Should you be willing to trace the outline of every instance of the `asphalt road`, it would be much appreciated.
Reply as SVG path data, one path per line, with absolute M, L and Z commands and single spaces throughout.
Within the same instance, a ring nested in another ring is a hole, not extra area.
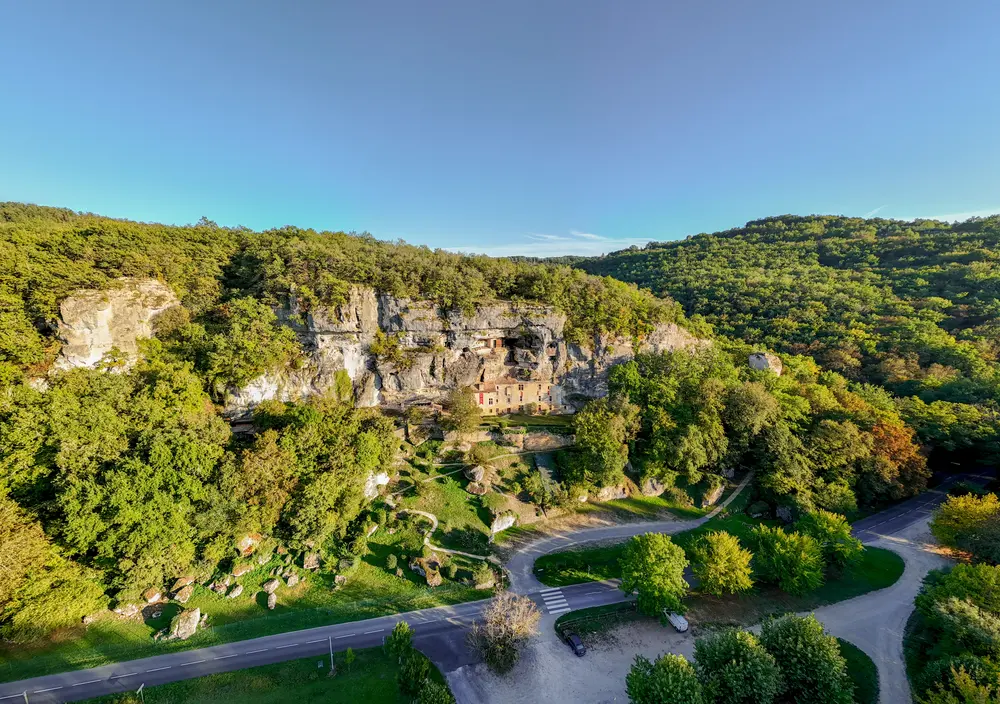
M 71 671 L 16 682 L 0 683 L 0 702 L 18 702 L 27 693 L 28 704 L 76 701 L 108 694 L 134 691 L 144 683 L 146 687 L 206 675 L 308 657 L 329 657 L 329 652 L 378 646 L 399 620 L 406 620 L 414 629 L 414 644 L 446 672 L 473 662 L 474 658 L 464 643 L 468 626 L 477 618 L 488 601 L 484 600 L 377 618 L 284 633 L 195 650 L 167 654 L 84 670 Z M 698 526 L 708 517 L 691 521 L 676 521 L 609 526 L 582 530 L 572 534 L 544 538 L 523 548 L 508 562 L 514 590 L 531 596 L 545 615 L 557 616 L 568 611 L 625 601 L 615 582 L 592 582 L 555 589 L 540 584 L 530 571 L 537 556 L 588 542 L 620 538 L 651 531 L 677 532 Z M 947 485 L 962 478 L 956 477 L 941 487 L 855 523 L 855 532 L 866 544 L 901 531 L 926 517 L 945 498 Z

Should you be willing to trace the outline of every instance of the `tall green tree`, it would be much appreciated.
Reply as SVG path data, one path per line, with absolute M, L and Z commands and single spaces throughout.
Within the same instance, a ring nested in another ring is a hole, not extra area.
M 773 704 L 786 689 L 780 668 L 773 655 L 766 650 L 756 636 L 748 632 L 730 629 L 698 640 L 695 645 L 695 660 L 697 673 L 703 687 L 706 700 L 720 704 Z
M 692 551 L 692 568 L 695 576 L 699 581 L 701 591 L 718 596 L 745 592 L 753 586 L 751 564 L 752 554 L 741 546 L 738 538 L 726 532 L 716 531 L 705 535 L 696 543 Z
M 691 664 L 681 655 L 667 653 L 662 655 L 653 662 L 642 656 L 637 656 L 626 678 L 626 690 L 631 704 L 660 704 L 664 702 L 675 704 L 703 704 L 705 700 L 697 674 Z
M 854 701 L 853 686 L 847 670 L 847 663 L 841 654 L 837 640 L 826 633 L 814 616 L 803 617 L 788 615 L 775 620 L 765 622 L 762 628 L 760 639 L 761 644 L 775 659 L 781 670 L 786 689 L 785 696 L 791 701 L 803 704 L 850 704 Z
M 681 600 L 686 594 L 689 586 L 683 576 L 684 570 L 689 564 L 681 547 L 673 543 L 669 536 L 657 533 L 648 533 L 631 538 L 624 550 L 620 559 L 622 578 L 620 588 L 627 594 L 637 593 L 638 608 L 645 614 L 663 618 L 663 612 L 683 612 L 684 608 Z

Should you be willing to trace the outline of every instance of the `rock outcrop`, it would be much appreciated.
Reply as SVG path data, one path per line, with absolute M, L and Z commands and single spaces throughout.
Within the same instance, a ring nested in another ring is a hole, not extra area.
M 632 357 L 637 349 L 631 339 L 599 334 L 585 346 L 565 340 L 566 316 L 552 307 L 521 302 L 497 301 L 480 304 L 475 311 L 444 310 L 431 301 L 398 298 L 363 286 L 352 286 L 342 305 L 316 308 L 304 314 L 293 301 L 277 312 L 281 321 L 295 331 L 305 352 L 304 362 L 293 369 L 274 370 L 243 386 L 228 390 L 225 412 L 233 418 L 243 417 L 262 400 L 295 400 L 337 389 L 338 372 L 347 372 L 357 405 L 397 408 L 440 403 L 451 389 L 475 384 L 537 382 L 546 388 L 533 388 L 534 398 L 557 411 L 572 411 L 587 400 L 607 394 L 607 369 Z M 62 301 L 59 333 L 64 345 L 57 367 L 95 366 L 106 353 L 116 348 L 128 357 L 136 355 L 139 340 L 152 334 L 152 324 L 157 315 L 180 303 L 168 285 L 151 279 L 121 279 L 115 289 L 79 291 Z M 660 324 L 636 346 L 641 353 L 696 347 L 706 344 L 675 324 Z M 372 354 L 371 347 L 376 340 L 384 341 L 381 355 Z
M 773 354 L 766 352 L 757 352 L 749 355 L 748 363 L 750 367 L 756 370 L 773 372 L 777 376 L 781 375 L 783 368 L 780 358 Z
M 127 357 L 134 357 L 138 351 L 138 340 L 152 336 L 154 319 L 163 312 L 181 304 L 169 285 L 154 279 L 126 279 L 119 279 L 115 288 L 101 290 L 91 289 L 78 291 L 61 301 L 58 335 L 62 343 L 60 355 L 56 362 L 56 368 L 95 367 L 107 353 L 116 349 Z
M 597 335 L 589 347 L 568 343 L 564 338 L 565 316 L 549 306 L 501 301 L 484 304 L 471 313 L 441 309 L 433 302 L 398 298 L 355 285 L 342 306 L 318 308 L 303 316 L 293 308 L 278 312 L 281 318 L 296 331 L 307 354 L 306 363 L 298 369 L 268 373 L 242 388 L 230 390 L 226 406 L 227 413 L 238 418 L 265 399 L 294 400 L 334 389 L 336 372 L 344 369 L 350 379 L 358 406 L 382 405 L 394 408 L 440 403 L 451 389 L 505 379 L 552 383 L 552 406 L 558 410 L 571 411 L 589 399 L 607 394 L 607 371 L 612 365 L 632 358 L 635 352 L 631 339 Z M 675 324 L 658 325 L 639 345 L 639 352 L 654 352 L 695 347 L 706 344 Z M 380 357 L 371 353 L 370 346 L 380 333 L 390 340 L 397 353 Z

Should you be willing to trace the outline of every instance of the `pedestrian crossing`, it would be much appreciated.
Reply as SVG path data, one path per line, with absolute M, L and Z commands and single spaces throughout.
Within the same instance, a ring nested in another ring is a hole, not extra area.
M 552 615 L 557 615 L 565 613 L 571 610 L 560 588 L 552 588 L 550 589 L 542 590 L 540 594 L 547 612 Z

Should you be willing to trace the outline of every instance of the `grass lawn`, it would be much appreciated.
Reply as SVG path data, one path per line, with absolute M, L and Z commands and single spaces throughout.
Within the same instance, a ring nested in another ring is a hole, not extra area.
M 412 698 L 399 692 L 397 681 L 398 664 L 379 648 L 355 651 L 356 659 L 348 671 L 344 661 L 344 653 L 336 653 L 338 674 L 332 678 L 327 676 L 329 664 L 328 657 L 314 657 L 198 678 L 146 688 L 143 692 L 145 704 L 217 704 L 221 702 L 239 702 L 243 704 L 282 704 L 286 702 L 337 704 L 360 702 L 367 704 L 400 704 L 412 702 Z M 140 702 L 138 698 L 127 698 L 122 695 L 111 695 L 86 701 L 92 704 L 115 704 L 119 702 Z M 432 664 L 431 678 L 443 683 L 441 675 Z
M 854 685 L 855 693 L 854 699 L 857 704 L 877 704 L 879 693 L 879 685 L 877 668 L 873 661 L 861 650 L 849 642 L 842 639 L 837 639 L 840 647 L 841 654 L 847 661 L 848 672 Z
M 440 587 L 430 588 L 400 560 L 404 576 L 398 577 L 384 570 L 386 558 L 391 551 L 399 557 L 421 543 L 415 529 L 399 529 L 394 536 L 380 529 L 369 542 L 370 552 L 349 575 L 348 583 L 335 591 L 332 573 L 312 574 L 294 588 L 282 587 L 278 590 L 278 607 L 269 612 L 257 593 L 258 586 L 268 578 L 272 562 L 238 579 L 245 587 L 245 597 L 228 600 L 198 585 L 187 607 L 200 607 L 209 617 L 209 626 L 186 641 L 153 642 L 152 635 L 166 626 L 179 607 L 175 604 L 166 604 L 160 618 L 129 622 L 107 613 L 88 626 L 59 631 L 48 639 L 30 644 L 0 644 L 0 681 L 9 681 L 112 663 L 323 625 L 359 620 L 430 607 L 454 604 L 489 597 L 489 592 L 478 591 L 460 582 L 471 576 L 472 560 L 455 559 L 460 568 L 455 581 L 447 580 Z
M 477 554 L 489 554 L 489 535 L 490 515 L 481 505 L 478 497 L 468 493 L 465 488 L 469 484 L 463 474 L 459 473 L 436 481 L 421 484 L 417 494 L 410 492 L 399 503 L 400 508 L 410 508 L 435 514 L 439 520 L 438 530 L 431 536 L 432 542 L 447 548 L 462 550 Z
M 510 426 L 522 426 L 532 429 L 543 429 L 555 432 L 572 433 L 573 415 L 543 415 L 511 414 L 502 416 L 487 416 L 483 418 L 480 425 L 484 427 L 491 427 L 496 425 L 498 420 L 506 420 Z

